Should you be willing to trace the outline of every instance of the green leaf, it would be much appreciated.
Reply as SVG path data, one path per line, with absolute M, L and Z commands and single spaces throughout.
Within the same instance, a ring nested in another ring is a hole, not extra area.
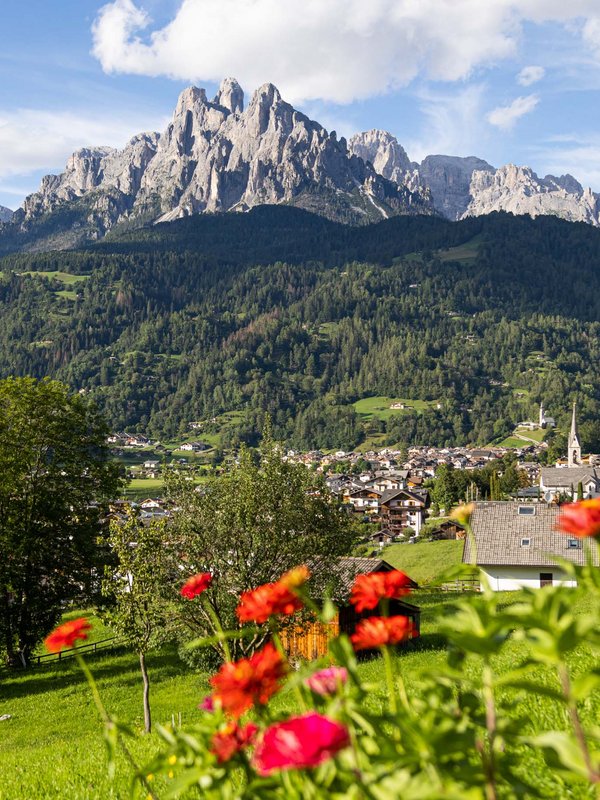
M 588 778 L 588 772 L 580 749 L 574 737 L 569 733 L 557 731 L 548 731 L 533 737 L 527 737 L 523 740 L 535 747 L 541 747 L 544 751 L 554 753 L 560 763 L 567 771 L 571 771 L 583 778 Z M 553 766 L 552 759 L 550 765 Z

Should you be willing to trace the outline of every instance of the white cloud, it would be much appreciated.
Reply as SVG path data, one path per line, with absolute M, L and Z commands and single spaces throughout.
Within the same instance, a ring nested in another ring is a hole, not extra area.
M 443 81 L 456 81 L 469 76 L 477 67 L 492 64 L 517 54 L 523 22 L 589 23 L 598 0 L 512 0 L 319 0 L 304 0 L 300 3 L 283 0 L 182 0 L 171 23 L 153 30 L 150 17 L 136 0 L 113 0 L 101 9 L 93 27 L 94 53 L 106 71 L 169 77 L 189 81 L 218 81 L 226 75 L 234 75 L 245 85 L 252 88 L 272 80 L 292 102 L 318 99 L 346 103 L 407 85 L 417 76 Z M 595 38 L 591 28 L 587 34 L 590 43 Z
M 521 85 L 526 87 L 540 81 L 545 76 L 545 70 L 542 66 L 530 65 L 532 66 L 527 66 L 522 69 L 517 76 L 517 82 Z
M 498 107 L 487 115 L 487 120 L 493 125 L 503 130 L 510 130 L 514 125 L 518 119 L 532 111 L 539 104 L 539 97 L 533 94 L 531 95 L 518 97 L 512 103 L 507 106 Z
M 563 135 L 552 137 L 532 152 L 541 169 L 547 174 L 561 175 L 567 173 L 573 175 L 581 182 L 584 187 L 590 186 L 596 191 L 600 191 L 600 137 L 596 135 L 585 136 L 575 135 Z
M 418 139 L 407 139 L 399 133 L 399 138 L 411 159 L 418 161 L 431 154 L 458 155 L 474 155 L 481 156 L 481 151 L 486 135 L 485 125 L 482 121 L 486 87 L 484 83 L 470 85 L 457 91 L 436 92 L 429 89 L 420 90 L 417 94 L 421 112 L 425 118 L 425 123 L 422 127 L 426 134 Z
M 0 180 L 16 176 L 26 175 L 42 169 L 62 170 L 68 157 L 74 150 L 87 145 L 103 145 L 121 147 L 138 131 L 147 129 L 148 120 L 132 116 L 125 118 L 120 114 L 118 121 L 105 116 L 63 111 L 51 111 L 25 108 L 6 112 L 0 111 Z M 162 129 L 164 120 L 156 120 Z

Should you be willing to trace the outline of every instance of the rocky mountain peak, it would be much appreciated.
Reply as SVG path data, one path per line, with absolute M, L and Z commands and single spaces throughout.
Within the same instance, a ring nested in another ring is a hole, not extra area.
M 354 135 L 348 142 L 349 149 L 364 160 L 371 162 L 378 173 L 391 180 L 401 183 L 407 172 L 417 166 L 411 163 L 405 150 L 399 143 L 396 137 L 386 131 L 375 129 Z
M 396 214 L 433 213 L 429 194 L 386 179 L 360 157 L 348 151 L 347 144 L 284 101 L 273 83 L 265 83 L 253 93 L 248 107 L 244 110 L 244 93 L 235 78 L 225 78 L 211 102 L 204 89 L 190 85 L 179 96 L 172 120 L 163 133 L 138 134 L 121 151 L 110 148 L 82 148 L 71 157 L 63 174 L 44 178 L 39 191 L 27 198 L 15 221 L 23 234 L 34 229 L 38 220 L 66 203 L 75 203 L 82 220 L 65 231 L 62 240 L 71 244 L 98 237 L 118 223 L 138 224 L 167 221 L 186 215 L 205 212 L 243 211 L 261 203 L 283 203 L 296 205 L 331 218 L 354 223 L 368 222 Z M 389 138 L 388 145 L 403 164 L 407 161 L 405 152 Z
M 14 212 L 10 209 L 4 206 L 0 206 L 0 223 L 5 223 L 9 222 L 12 218 Z
M 221 83 L 218 91 L 212 103 L 220 105 L 233 113 L 242 113 L 244 109 L 244 93 L 239 83 L 233 78 L 225 78 Z
M 174 120 L 184 115 L 189 111 L 195 111 L 198 105 L 207 103 L 207 98 L 205 89 L 191 86 L 183 90 L 179 96 L 174 114 Z

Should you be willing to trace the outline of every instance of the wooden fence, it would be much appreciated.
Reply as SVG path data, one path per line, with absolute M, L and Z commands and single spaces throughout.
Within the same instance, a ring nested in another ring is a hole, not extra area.
M 85 655 L 95 654 L 96 652 L 109 649 L 119 645 L 119 637 L 109 637 L 109 638 L 86 644 L 74 648 L 63 650 L 57 653 L 49 653 L 40 655 L 32 656 L 29 667 L 39 666 L 45 666 L 74 656 L 76 650 Z M 7 666 L 0 668 L 0 671 L 11 670 L 20 668 Z

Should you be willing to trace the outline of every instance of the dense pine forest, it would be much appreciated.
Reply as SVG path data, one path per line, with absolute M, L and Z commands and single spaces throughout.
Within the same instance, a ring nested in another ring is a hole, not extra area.
M 224 434 L 224 446 L 255 441 L 268 412 L 277 437 L 298 448 L 350 448 L 377 432 L 384 444 L 485 444 L 505 436 L 519 420 L 535 415 L 540 399 L 561 424 L 567 417 L 571 401 L 577 399 L 584 448 L 600 451 L 600 343 L 600 230 L 547 217 L 535 219 L 499 214 L 454 223 L 434 218 L 396 218 L 361 228 L 338 225 L 297 209 L 264 206 L 246 214 L 197 216 L 143 230 L 121 233 L 83 251 L 12 255 L 0 260 L 0 375 L 54 376 L 89 394 L 105 412 L 112 427 L 168 438 L 190 433 L 190 423 L 202 421 L 206 432 L 224 412 L 238 412 Z M 353 403 L 374 396 L 409 399 L 406 409 L 380 416 L 361 417 Z

